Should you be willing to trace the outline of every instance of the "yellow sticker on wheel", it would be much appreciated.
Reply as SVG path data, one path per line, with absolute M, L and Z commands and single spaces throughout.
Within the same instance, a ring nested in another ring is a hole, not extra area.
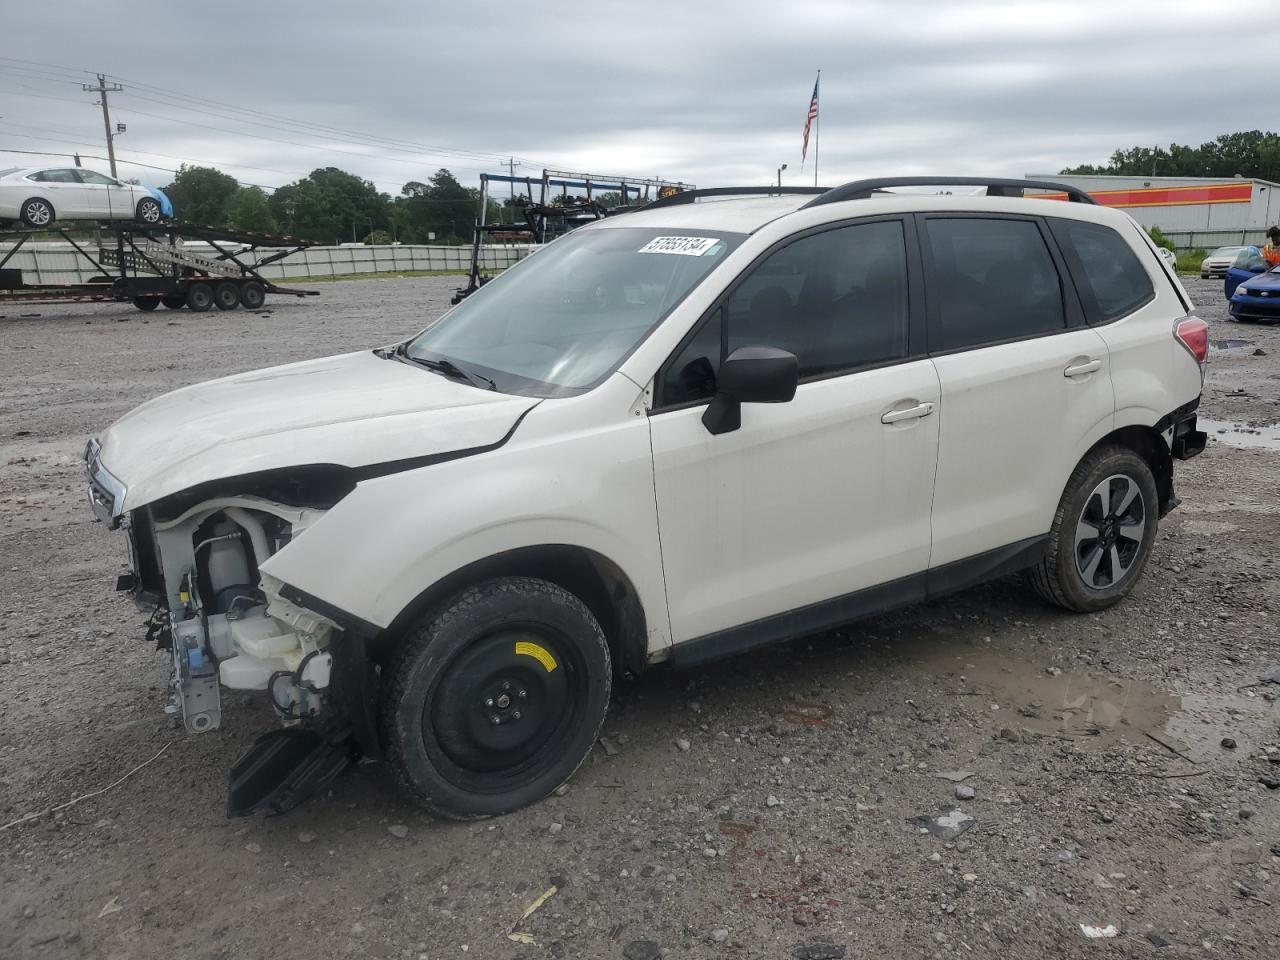
M 545 669 L 549 673 L 554 671 L 558 665 L 555 659 L 547 649 L 535 643 L 524 641 L 515 642 L 515 654 L 529 656 L 537 660 Z

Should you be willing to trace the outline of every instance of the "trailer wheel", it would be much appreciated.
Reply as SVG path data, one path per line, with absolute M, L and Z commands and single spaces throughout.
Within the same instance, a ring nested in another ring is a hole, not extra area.
M 159 300 L 166 308 L 174 310 L 180 309 L 186 305 L 186 301 L 185 296 L 179 293 L 164 294 Z
M 137 309 L 145 311 L 151 311 L 156 309 L 161 301 L 159 296 L 137 296 L 132 299 L 133 304 Z
M 210 284 L 203 282 L 197 282 L 189 285 L 185 299 L 186 306 L 193 312 L 201 313 L 209 311 L 214 303 L 213 289 Z
M 239 290 L 236 284 L 230 281 L 222 281 L 215 286 L 213 292 L 214 302 L 219 310 L 233 310 L 239 305 Z
M 265 301 L 265 285 L 257 281 L 247 281 L 241 287 L 239 293 L 239 302 L 245 309 L 254 310 L 260 309 Z

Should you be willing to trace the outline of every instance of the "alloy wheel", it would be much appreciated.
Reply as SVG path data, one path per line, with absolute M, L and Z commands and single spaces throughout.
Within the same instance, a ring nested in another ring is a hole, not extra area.
M 52 218 L 52 212 L 48 205 L 42 201 L 35 200 L 28 203 L 25 209 L 25 216 L 27 221 L 34 226 L 43 226 L 48 225 Z
M 1140 488 L 1134 480 L 1124 474 L 1115 474 L 1101 481 L 1089 495 L 1077 523 L 1075 538 L 1075 552 L 1077 569 L 1085 585 L 1092 589 L 1105 589 L 1115 585 L 1126 576 L 1141 554 L 1146 524 L 1146 507 Z

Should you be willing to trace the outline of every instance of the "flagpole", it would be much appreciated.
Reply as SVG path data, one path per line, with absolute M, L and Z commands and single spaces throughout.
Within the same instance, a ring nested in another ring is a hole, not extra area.
M 818 187 L 818 168 L 820 137 L 821 114 L 820 99 L 820 76 L 821 72 L 819 68 L 817 75 L 817 79 L 815 83 L 815 87 L 819 101 L 819 105 L 818 114 L 815 118 L 815 153 L 814 176 L 814 186 Z

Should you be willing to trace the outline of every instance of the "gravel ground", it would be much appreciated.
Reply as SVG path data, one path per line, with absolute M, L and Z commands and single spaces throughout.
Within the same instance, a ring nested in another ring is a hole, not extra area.
M 1280 328 L 1228 324 L 1218 283 L 1187 281 L 1217 341 L 1249 340 L 1213 351 L 1203 413 L 1222 422 L 1206 455 L 1178 468 L 1183 505 L 1162 524 L 1154 558 L 1132 599 L 1100 615 L 1072 616 L 1046 608 L 1014 579 L 682 675 L 658 670 L 618 690 L 601 745 L 562 795 L 501 819 L 471 824 L 439 823 L 405 802 L 381 767 L 364 765 L 285 818 L 228 821 L 222 812 L 226 770 L 238 753 L 274 721 L 258 698 L 229 698 L 221 732 L 188 738 L 164 714 L 167 661 L 141 641 L 140 614 L 112 593 L 123 543 L 89 520 L 78 461 L 85 438 L 140 401 L 177 386 L 246 369 L 393 341 L 440 313 L 457 278 L 326 283 L 318 300 L 271 300 L 261 313 L 141 313 L 122 305 L 0 307 L 0 673 L 0 824 L 106 786 L 171 743 L 158 759 L 109 792 L 0 833 L 0 957 L 240 958 L 306 950 L 326 957 L 673 958 L 1040 956 L 1273 956 L 1280 938 L 1280 792 L 1261 781 L 1280 775 L 1280 687 L 1256 683 L 1278 665 L 1280 452 L 1262 447 L 1280 419 Z M 952 810 L 954 837 L 929 834 L 918 823 Z M 1080 925 L 1117 928 L 1108 942 L 1087 939 Z M 555 886 L 528 919 L 521 913 Z

